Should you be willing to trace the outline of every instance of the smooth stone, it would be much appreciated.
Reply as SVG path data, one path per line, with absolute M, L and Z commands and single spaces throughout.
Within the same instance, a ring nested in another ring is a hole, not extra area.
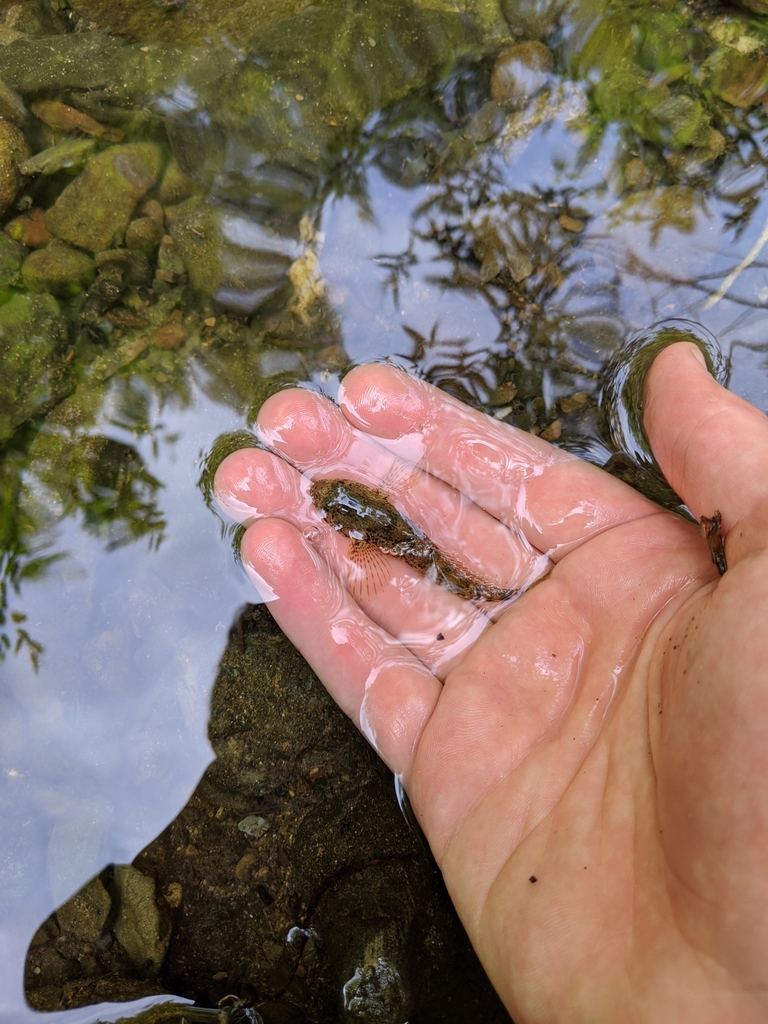
M 86 289 L 95 278 L 95 264 L 93 259 L 86 254 L 54 239 L 47 246 L 32 253 L 25 262 L 22 268 L 22 275 L 25 286 L 32 292 L 48 292 L 59 297 L 69 297 L 77 294 Z
M 46 216 L 46 226 L 52 235 L 81 248 L 96 252 L 110 248 L 125 232 L 137 203 L 156 182 L 160 174 L 162 158 L 158 147 L 148 142 L 122 146 L 114 146 L 90 159 L 77 179 L 66 187 Z
M 23 175 L 29 176 L 37 174 L 52 175 L 65 168 L 77 167 L 84 163 L 96 147 L 96 143 L 94 139 L 68 138 L 62 142 L 41 151 L 21 163 L 19 169 Z
M 502 52 L 497 59 L 492 72 L 490 86 L 492 98 L 497 102 L 521 108 L 548 84 L 553 65 L 552 53 L 544 44 L 536 41 L 527 41 L 510 47 Z
M 0 234 L 0 304 L 11 295 L 11 289 L 21 284 L 21 268 L 27 252 L 23 244 L 6 234 Z
M 37 249 L 49 243 L 51 238 L 44 224 L 45 211 L 38 207 L 34 207 L 28 211 L 9 221 L 5 226 L 4 230 L 7 235 L 29 248 Z

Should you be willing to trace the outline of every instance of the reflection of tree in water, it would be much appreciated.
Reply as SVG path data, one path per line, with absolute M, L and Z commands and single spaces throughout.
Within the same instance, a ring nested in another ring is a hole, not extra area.
M 99 433 L 48 429 L 38 431 L 30 421 L 6 445 L 0 469 L 0 659 L 26 648 L 36 670 L 44 648 L 26 631 L 26 614 L 11 608 L 14 596 L 19 598 L 23 584 L 42 580 L 54 565 L 67 557 L 67 552 L 55 551 L 56 525 L 68 518 L 77 518 L 85 531 L 104 542 L 107 552 L 145 538 L 155 550 L 165 537 L 166 522 L 156 500 L 163 485 L 149 472 L 140 454 L 130 445 Z M 115 424 L 130 425 L 141 435 L 140 422 L 148 423 L 149 408 L 136 387 L 116 387 Z M 157 449 L 160 439 L 155 435 L 152 446 Z M 168 435 L 161 440 L 172 443 L 174 438 Z
M 12 600 L 19 597 L 22 583 L 42 578 L 50 565 L 63 556 L 59 554 L 44 554 L 45 544 L 30 542 L 30 535 L 34 536 L 35 526 L 18 506 L 18 501 L 24 457 L 23 452 L 10 445 L 0 466 L 0 661 L 4 660 L 8 652 L 18 653 L 21 649 L 26 648 L 36 671 L 43 647 L 31 637 L 24 624 L 28 618 L 23 612 L 10 608 Z
M 408 246 L 399 253 L 381 253 L 375 260 L 386 272 L 384 284 L 398 306 L 401 291 L 423 254 L 429 252 L 440 270 L 427 279 L 432 285 L 481 297 L 498 322 L 498 334 L 493 351 L 482 350 L 470 339 L 449 337 L 450 332 L 436 323 L 427 337 L 407 325 L 404 329 L 413 342 L 412 351 L 402 354 L 419 374 L 473 405 L 501 405 L 514 394 L 511 386 L 516 358 L 525 374 L 536 373 L 540 378 L 553 359 L 576 374 L 580 368 L 564 363 L 565 343 L 561 311 L 555 308 L 551 299 L 581 267 L 581 256 L 575 251 L 573 241 L 585 226 L 585 215 L 579 204 L 583 197 L 571 185 L 558 189 L 534 188 L 528 191 L 509 188 L 508 170 L 496 145 L 475 147 L 473 155 L 459 171 L 443 174 L 436 167 L 428 196 L 415 212 Z

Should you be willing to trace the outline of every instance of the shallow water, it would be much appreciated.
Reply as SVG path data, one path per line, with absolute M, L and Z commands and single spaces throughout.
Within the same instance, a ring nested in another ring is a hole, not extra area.
M 59 345 L 67 387 L 21 413 L 2 443 L 7 652 L 0 668 L 0 810 L 0 1016 L 17 1022 L 35 1017 L 23 1001 L 22 971 L 29 940 L 43 919 L 108 862 L 128 863 L 179 811 L 212 755 L 206 736 L 210 687 L 236 609 L 255 595 L 233 560 L 229 538 L 207 506 L 198 480 L 215 437 L 249 427 L 261 400 L 286 383 L 301 383 L 334 396 L 345 369 L 368 360 L 392 359 L 475 406 L 605 464 L 613 452 L 598 415 L 602 372 L 635 333 L 670 317 L 695 321 L 716 336 L 726 359 L 731 389 L 768 410 L 768 263 L 760 245 L 768 221 L 766 115 L 760 104 L 742 110 L 718 95 L 708 71 L 726 39 L 754 41 L 755 62 L 768 43 L 765 29 L 731 9 L 613 7 L 609 20 L 596 0 L 568 5 L 519 4 L 527 23 L 507 23 L 493 4 L 469 6 L 472 31 L 415 5 L 314 5 L 259 43 L 223 38 L 214 59 L 203 57 L 194 37 L 150 68 L 141 46 L 168 45 L 152 17 L 130 51 L 141 80 L 118 97 L 128 141 L 151 140 L 176 157 L 193 182 L 193 202 L 171 233 L 188 266 L 171 282 L 189 337 L 176 349 L 147 348 L 114 372 L 99 371 L 98 360 L 133 338 L 99 315 L 84 317 L 83 298 L 58 298 L 69 339 Z M 554 55 L 554 69 L 526 102 L 493 103 L 490 74 L 500 50 L 530 36 L 544 40 Z M 97 60 L 75 80 L 26 82 L 6 50 L 0 50 L 0 78 L 21 93 L 27 106 L 40 94 L 70 102 L 102 85 Z M 18 190 L 46 208 L 71 178 L 63 171 Z M 127 446 L 97 457 L 91 477 L 80 464 L 95 436 Z M 58 140 L 29 117 L 22 126 L 34 150 Z M 56 417 L 78 383 L 81 408 L 73 429 Z M 351 26 L 329 63 L 320 49 L 344 17 Z M 39 556 L 58 556 L 33 580 L 18 570 Z M 78 20 L 54 17 L 54 51 Z M 408 24 L 393 29 L 395 8 L 423 34 L 410 51 Z M 61 1016 L 90 1022 L 111 1012 L 90 1009 Z M 136 292 L 153 303 L 169 292 L 143 284 Z M 0 279 L 0 302 L 26 291 L 17 280 L 5 293 Z M 620 55 L 630 84 L 610 78 Z M 188 255 L 204 235 L 216 251 Z M 66 436 L 70 447 L 45 447 L 45 438 Z M 86 17 L 98 21 L 99 4 L 82 4 Z M 669 103 L 687 100 L 673 118 Z

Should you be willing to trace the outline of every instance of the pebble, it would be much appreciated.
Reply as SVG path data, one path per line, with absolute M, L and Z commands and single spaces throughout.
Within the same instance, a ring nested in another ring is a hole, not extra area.
M 579 411 L 585 407 L 589 399 L 588 393 L 582 391 L 569 396 L 562 396 L 559 401 L 561 411 L 565 414 L 569 414 L 573 412 Z
M 238 829 L 242 832 L 254 838 L 259 838 L 267 832 L 269 828 L 269 824 L 263 817 L 251 814 L 247 816 L 238 823 Z
M 21 163 L 18 168 L 23 175 L 30 176 L 37 174 L 52 175 L 63 169 L 77 167 L 84 163 L 94 150 L 96 145 L 95 140 L 89 139 L 71 138 L 43 150 Z
M 120 142 L 124 134 L 118 129 L 103 125 L 88 115 L 72 107 L 60 102 L 51 100 L 38 100 L 31 105 L 32 113 L 55 131 L 69 132 L 76 131 L 111 142 Z
M 163 349 L 172 349 L 177 347 L 184 343 L 189 336 L 188 331 L 181 322 L 181 315 L 180 311 L 175 311 L 167 321 L 153 332 L 151 338 L 152 344 L 157 347 Z
M 93 259 L 86 254 L 54 239 L 47 246 L 32 253 L 25 261 L 22 268 L 22 276 L 25 286 L 32 292 L 47 292 L 59 297 L 67 297 L 75 295 L 86 289 L 94 280 L 96 267 Z
M 566 214 L 563 214 L 558 217 L 558 222 L 563 229 L 572 233 L 579 233 L 583 231 L 585 227 L 585 222 Z
M 562 434 L 563 423 L 562 419 L 556 419 L 540 433 L 540 437 L 544 440 L 550 442 L 558 440 Z
M 137 203 L 157 181 L 161 165 L 161 154 L 158 147 L 148 142 L 114 147 L 92 157 L 78 177 L 65 188 L 46 215 L 46 226 L 51 234 L 66 242 L 95 253 L 108 249 L 124 234 Z
M 505 49 L 497 59 L 492 72 L 490 86 L 492 98 L 497 102 L 517 108 L 523 107 L 548 84 L 553 65 L 552 53 L 544 44 L 537 41 L 527 41 Z
M 45 211 L 41 208 L 36 207 L 8 222 L 4 229 L 6 234 L 10 237 L 28 247 L 35 249 L 45 246 L 52 239 L 44 224 Z

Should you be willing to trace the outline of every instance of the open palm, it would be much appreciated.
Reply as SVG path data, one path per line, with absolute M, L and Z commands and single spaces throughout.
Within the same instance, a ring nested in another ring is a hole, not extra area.
M 697 527 L 659 508 L 598 469 L 482 415 L 391 367 L 374 365 L 354 370 L 343 383 L 338 405 L 298 388 L 272 397 L 259 414 L 259 433 L 271 452 L 248 448 L 228 457 L 218 470 L 215 491 L 225 512 L 250 524 L 242 544 L 243 562 L 280 625 L 393 770 L 400 774 L 462 919 L 488 973 L 518 1023 L 553 1021 L 758 1021 L 768 1017 L 768 615 L 768 420 L 710 378 L 690 345 L 675 345 L 657 357 L 647 383 L 645 424 L 657 458 L 671 483 L 697 516 L 722 509 L 729 570 L 719 579 Z M 496 585 L 524 592 L 504 605 L 465 601 L 389 555 L 363 570 L 350 562 L 350 544 L 310 501 L 309 481 L 318 478 L 349 479 L 382 488 L 455 565 Z

